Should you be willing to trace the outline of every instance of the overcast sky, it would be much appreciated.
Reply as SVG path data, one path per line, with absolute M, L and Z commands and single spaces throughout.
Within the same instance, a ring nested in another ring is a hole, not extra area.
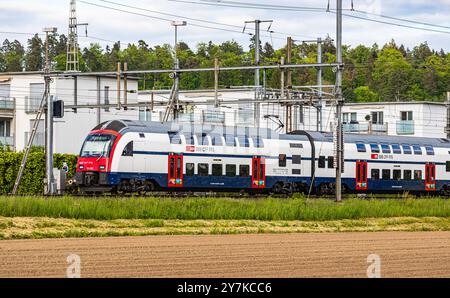
M 449 32 L 449 33 L 436 33 L 381 24 L 344 17 L 343 42 L 354 46 L 360 44 L 372 45 L 374 43 L 383 44 L 394 38 L 398 44 L 402 43 L 410 48 L 426 40 L 433 49 L 450 51 L 450 0 L 354 0 L 354 7 L 359 10 L 425 22 L 448 27 L 448 28 L 426 27 Z M 291 10 L 277 11 L 254 9 L 220 7 L 176 2 L 165 0 L 109 0 L 142 8 L 139 10 L 117 6 L 97 0 L 84 0 L 88 2 L 157 17 L 179 20 L 183 19 L 151 13 L 142 9 L 146 9 L 188 17 L 234 25 L 243 27 L 244 21 L 257 19 L 274 21 L 271 30 L 293 35 L 296 40 L 310 39 L 329 35 L 334 38 L 335 34 L 335 15 L 331 13 L 296 11 Z M 119 40 L 123 42 L 135 42 L 141 38 L 152 46 L 156 44 L 173 43 L 173 29 L 168 21 L 153 19 L 144 16 L 132 15 L 94 6 L 78 1 L 78 22 L 89 22 L 89 35 L 111 40 Z M 29 32 L 39 32 L 44 27 L 53 26 L 58 27 L 60 33 L 67 33 L 70 0 L 22 0 L 18 1 L 0 0 L 0 31 Z M 237 32 L 232 32 L 196 27 L 189 24 L 199 24 L 239 31 L 243 29 L 196 22 L 188 20 L 189 25 L 179 30 L 179 39 L 193 46 L 200 42 L 218 42 L 235 39 L 248 49 L 250 36 Z M 263 4 L 275 4 L 288 6 L 319 7 L 326 8 L 328 0 L 244 0 L 244 2 Z M 285 42 L 287 35 L 263 33 L 262 41 L 271 43 L 276 47 L 281 47 Z M 24 42 L 30 36 L 7 33 L 0 33 L 0 39 L 16 39 Z M 80 44 L 83 47 L 94 41 L 83 37 L 84 29 L 79 28 Z M 344 8 L 350 9 L 350 0 L 343 0 Z M 378 18 L 379 21 L 399 22 L 391 20 Z M 262 24 L 262 29 L 266 30 L 269 24 Z M 335 7 L 335 0 L 331 0 L 331 8 Z M 423 27 L 409 23 L 402 24 Z M 367 15 L 355 14 L 366 18 Z M 354 12 L 346 11 L 345 13 L 354 14 Z M 99 44 L 106 45 L 105 41 Z

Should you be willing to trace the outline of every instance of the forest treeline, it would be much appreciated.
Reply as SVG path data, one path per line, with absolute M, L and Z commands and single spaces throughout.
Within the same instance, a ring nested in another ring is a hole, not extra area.
M 430 48 L 426 42 L 420 44 L 411 49 L 391 41 L 382 46 L 375 44 L 370 47 L 360 45 L 355 47 L 345 46 L 344 51 L 345 72 L 343 81 L 344 95 L 347 101 L 359 102 L 370 101 L 417 101 L 422 100 L 443 101 L 450 88 L 450 54 L 441 49 L 437 51 Z M 128 62 L 128 70 L 161 69 L 173 69 L 173 48 L 167 44 L 150 46 L 142 40 L 134 44 L 123 45 L 119 42 L 105 48 L 95 42 L 80 50 L 80 67 L 82 71 L 114 71 L 118 62 Z M 178 54 L 181 68 L 193 68 L 214 67 L 214 58 L 218 58 L 222 67 L 254 65 L 254 46 L 247 50 L 233 39 L 217 45 L 211 42 L 198 44 L 195 48 L 191 48 L 184 42 L 179 43 Z M 0 50 L 0 72 L 34 71 L 43 69 L 45 44 L 39 35 L 35 35 L 24 45 L 17 41 L 4 40 Z M 63 35 L 51 37 L 49 43 L 51 61 L 53 70 L 65 70 L 67 37 Z M 214 74 L 206 72 L 182 74 L 180 85 L 182 89 L 206 89 L 214 86 Z M 231 71 L 220 73 L 220 86 L 225 87 L 254 85 L 253 71 Z M 317 45 L 301 43 L 293 46 L 293 63 L 315 63 L 317 59 Z M 154 89 L 168 88 L 172 85 L 172 81 L 167 74 L 148 74 L 139 83 L 140 89 Z M 262 64 L 279 64 L 282 56 L 286 57 L 286 47 L 275 49 L 269 42 L 261 46 Z M 295 69 L 293 73 L 293 85 L 316 85 L 316 69 Z M 261 77 L 265 78 L 266 86 L 280 89 L 280 70 L 267 70 Z M 324 62 L 336 62 L 336 49 L 332 42 L 325 42 L 323 58 Z M 333 84 L 336 76 L 332 69 L 325 69 L 324 74 L 324 84 Z

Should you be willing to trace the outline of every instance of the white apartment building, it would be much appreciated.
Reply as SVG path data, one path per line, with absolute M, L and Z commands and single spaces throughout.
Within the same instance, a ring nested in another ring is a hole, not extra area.
M 24 149 L 33 126 L 38 108 L 44 92 L 44 80 L 41 72 L 22 72 L 24 73 L 0 74 L 0 143 L 4 146 L 8 146 L 14 150 L 19 151 Z M 76 111 L 66 108 L 64 117 L 60 119 L 55 119 L 54 130 L 54 150 L 58 153 L 78 153 L 88 132 L 99 123 L 105 121 L 113 119 L 137 119 L 138 115 L 137 111 L 130 110 L 126 111 L 113 108 L 105 109 L 80 109 Z M 115 77 L 83 76 L 76 79 L 72 77 L 63 77 L 53 78 L 50 88 L 50 94 L 57 100 L 64 100 L 65 106 L 102 103 L 107 104 L 114 104 L 117 100 L 117 81 Z M 33 144 L 37 146 L 45 146 L 45 115 L 40 121 L 38 130 Z M 128 97 L 130 102 L 137 102 L 138 81 L 134 79 L 128 79 Z M 123 80 L 120 88 L 123 90 Z M 123 91 L 121 97 L 123 98 Z

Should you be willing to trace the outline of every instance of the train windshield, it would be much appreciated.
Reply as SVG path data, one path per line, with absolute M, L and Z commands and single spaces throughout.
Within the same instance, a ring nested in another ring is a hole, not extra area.
M 80 154 L 81 157 L 109 157 L 109 155 L 112 145 L 115 141 L 116 137 L 112 135 L 102 134 L 91 134 L 86 139 Z

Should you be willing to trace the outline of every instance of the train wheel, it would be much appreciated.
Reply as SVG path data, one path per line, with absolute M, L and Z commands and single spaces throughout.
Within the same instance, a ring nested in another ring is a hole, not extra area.
M 272 188 L 272 192 L 276 194 L 280 194 L 283 193 L 283 184 L 281 182 L 277 182 Z

